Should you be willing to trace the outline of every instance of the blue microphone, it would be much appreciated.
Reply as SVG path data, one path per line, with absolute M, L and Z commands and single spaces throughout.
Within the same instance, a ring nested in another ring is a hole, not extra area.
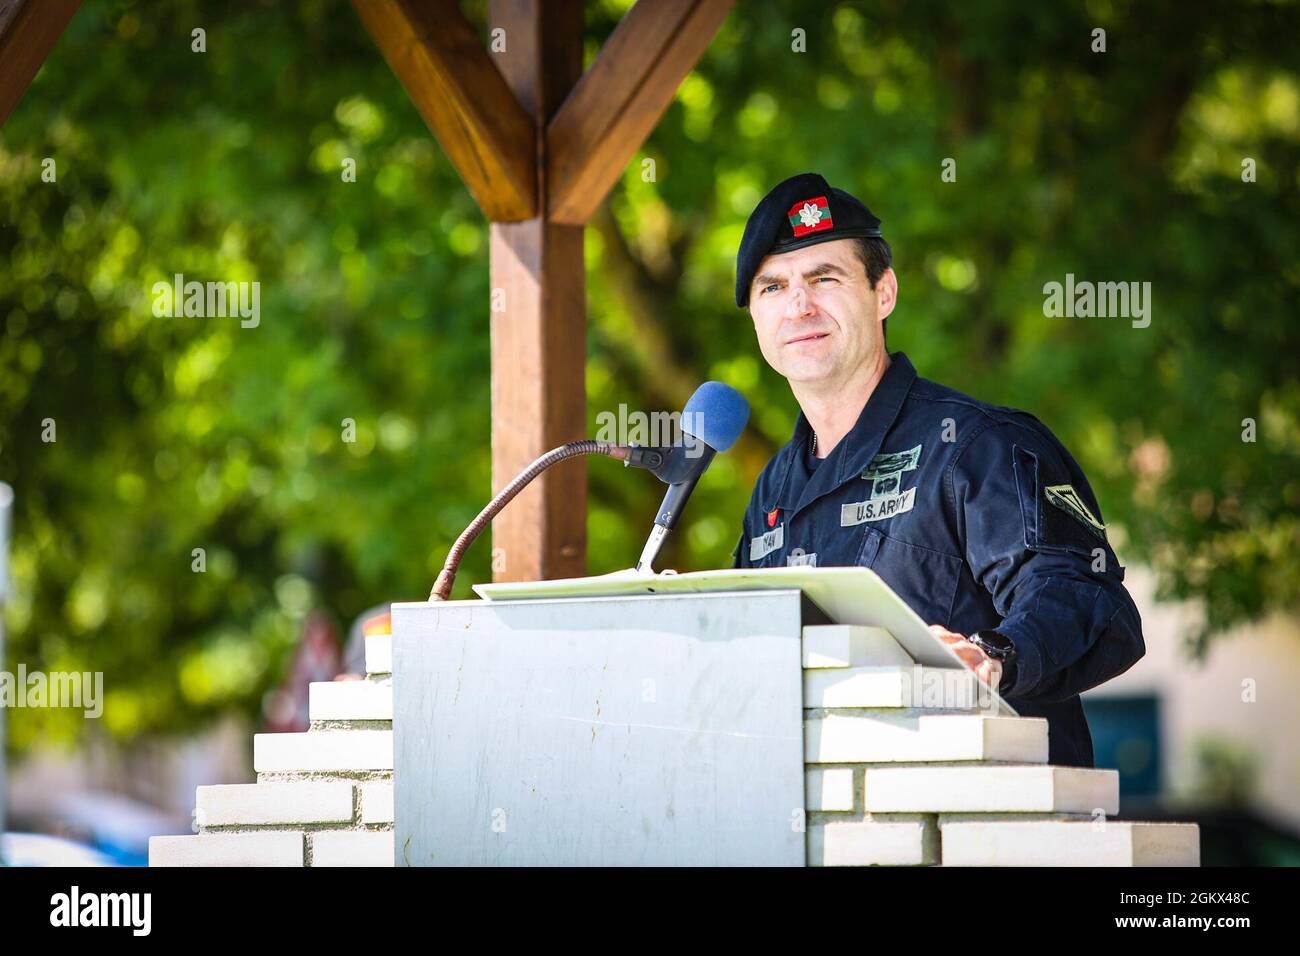
M 688 401 L 681 416 L 682 441 L 667 448 L 634 449 L 626 464 L 648 468 L 669 486 L 636 568 L 647 573 L 653 572 L 652 565 L 668 532 L 672 530 L 696 485 L 717 452 L 728 450 L 742 434 L 749 415 L 748 401 L 735 389 L 718 381 L 709 381 L 700 386 Z
M 682 429 L 718 452 L 725 452 L 737 441 L 746 426 L 749 415 L 748 402 L 739 391 L 721 382 L 709 381 L 701 385 L 687 402 L 682 415 Z

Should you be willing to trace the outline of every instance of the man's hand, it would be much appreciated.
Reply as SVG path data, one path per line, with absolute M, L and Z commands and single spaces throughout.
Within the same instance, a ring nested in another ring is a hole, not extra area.
M 962 662 L 972 669 L 980 679 L 995 691 L 999 688 L 1002 675 L 1002 663 L 989 657 L 982 649 L 966 640 L 964 636 L 950 631 L 939 625 L 929 625 L 930 630 L 955 650 Z

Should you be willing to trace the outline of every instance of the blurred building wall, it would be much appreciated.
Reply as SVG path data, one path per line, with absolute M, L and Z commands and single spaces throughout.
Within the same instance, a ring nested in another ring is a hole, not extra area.
M 1255 756 L 1257 767 L 1252 807 L 1300 831 L 1300 619 L 1276 615 L 1253 626 L 1237 628 L 1214 639 L 1204 662 L 1192 661 L 1183 647 L 1184 637 L 1200 618 L 1193 603 L 1155 603 L 1153 576 L 1142 567 L 1128 566 L 1125 581 L 1141 612 L 1147 655 L 1124 674 L 1084 696 L 1086 701 L 1154 695 L 1159 701 L 1160 748 L 1163 767 L 1162 790 L 1177 800 L 1193 797 L 1198 777 L 1196 750 L 1199 741 L 1219 739 Z M 1246 681 L 1253 681 L 1254 702 L 1242 699 L 1247 693 Z

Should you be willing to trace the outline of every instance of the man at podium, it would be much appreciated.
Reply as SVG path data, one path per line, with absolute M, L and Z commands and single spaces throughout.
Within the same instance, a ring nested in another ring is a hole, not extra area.
M 737 257 L 736 306 L 748 306 L 763 357 L 788 381 L 801 409 L 791 440 L 766 464 L 753 490 L 735 555 L 736 567 L 861 565 L 871 568 L 1021 714 L 1049 720 L 1049 763 L 1092 767 L 1093 744 L 1078 694 L 1127 670 L 1145 651 L 1138 611 L 1123 585 L 1124 571 L 1109 544 L 1099 505 L 1077 462 L 1044 425 L 1025 411 L 993 406 L 920 377 L 904 353 L 886 351 L 886 320 L 897 303 L 898 285 L 879 221 L 861 201 L 809 172 L 779 183 L 757 206 L 747 223 Z

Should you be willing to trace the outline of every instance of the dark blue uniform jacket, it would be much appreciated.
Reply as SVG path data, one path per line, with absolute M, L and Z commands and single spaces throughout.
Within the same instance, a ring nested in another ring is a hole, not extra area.
M 735 563 L 739 567 L 860 565 L 871 568 L 929 624 L 939 624 L 962 635 L 995 628 L 1014 642 L 1019 660 L 1005 671 L 1000 692 L 1021 715 L 1048 719 L 1050 763 L 1093 767 L 1092 741 L 1078 694 L 1127 670 L 1145 651 L 1139 614 L 1122 583 L 1125 573 L 1106 539 L 1101 510 L 1078 463 L 1044 425 L 1026 412 L 989 405 L 920 377 L 904 354 L 898 351 L 851 432 L 819 463 L 810 454 L 811 427 L 801 413 L 791 440 L 764 466 L 745 515 Z

